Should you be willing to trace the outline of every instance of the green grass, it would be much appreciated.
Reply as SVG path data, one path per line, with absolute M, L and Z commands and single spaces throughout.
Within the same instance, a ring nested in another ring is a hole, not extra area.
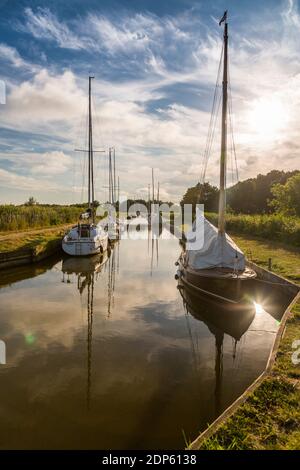
M 283 242 L 300 248 L 300 218 L 298 217 L 285 216 L 281 214 L 260 214 L 256 215 L 236 214 L 228 213 L 226 217 L 226 229 L 230 232 L 235 232 L 239 234 L 246 234 L 252 236 L 256 236 L 261 238 L 265 238 L 269 240 Z M 218 217 L 216 213 L 206 213 L 206 217 L 216 226 Z
M 224 422 L 210 438 L 204 441 L 200 447 L 201 450 L 251 450 L 262 449 L 266 450 L 277 449 L 300 449 L 300 365 L 294 365 L 291 359 L 294 350 L 292 346 L 293 341 L 300 339 L 300 301 L 294 307 L 291 315 L 286 324 L 286 329 L 277 354 L 275 363 L 270 374 L 237 410 L 232 416 Z M 232 237 L 241 249 L 256 263 L 264 267 L 268 267 L 268 259 L 272 257 L 272 268 L 274 272 L 300 284 L 300 249 L 295 247 L 275 241 L 269 241 L 253 236 L 231 233 Z
M 12 233 L 0 236 L 0 253 L 19 251 L 26 252 L 34 249 L 38 252 L 44 249 L 48 245 L 57 242 L 57 240 L 61 239 L 65 230 L 66 230 L 68 226 L 64 225 L 59 227 L 50 229 L 43 229 L 31 231 L 24 232 Z
M 294 351 L 291 346 L 294 340 L 300 339 L 300 302 L 293 308 L 293 313 L 287 323 L 286 332 L 281 342 L 272 372 L 238 409 L 230 418 L 223 423 L 211 437 L 204 441 L 200 447 L 201 450 L 293 450 L 300 449 L 300 393 L 299 382 L 300 376 L 299 365 L 294 365 L 291 360 L 291 356 Z
M 300 249 L 296 247 L 291 246 L 274 241 L 268 241 L 255 237 L 246 235 L 237 235 L 233 233 L 232 237 L 237 244 L 244 252 L 248 258 L 257 264 L 267 269 L 270 257 L 272 261 L 272 271 L 296 283 L 300 283 Z
M 53 205 L 49 206 L 45 205 L 41 205 L 27 206 L 23 205 L 19 206 L 9 205 L 0 205 L 0 232 L 15 231 L 45 227 L 55 226 L 72 223 L 77 221 L 79 216 L 85 209 L 83 206 L 65 206 Z

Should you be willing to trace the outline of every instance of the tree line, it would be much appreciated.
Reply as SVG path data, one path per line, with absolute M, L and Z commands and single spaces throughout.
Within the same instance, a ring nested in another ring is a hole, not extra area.
M 253 214 L 265 214 L 280 213 L 292 216 L 300 216 L 300 171 L 286 171 L 273 170 L 265 175 L 259 174 L 256 178 L 252 178 L 242 181 L 227 189 L 226 196 L 228 210 L 234 213 Z M 205 211 L 212 212 L 218 212 L 218 207 L 219 189 L 207 182 L 203 184 L 197 183 L 196 185 L 187 189 L 182 199 L 181 204 L 190 204 L 203 203 L 205 207 Z

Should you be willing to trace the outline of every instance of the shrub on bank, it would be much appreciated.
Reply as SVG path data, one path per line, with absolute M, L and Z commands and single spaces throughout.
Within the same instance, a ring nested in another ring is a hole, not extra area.
M 280 214 L 260 214 L 256 215 L 234 214 L 228 213 L 226 217 L 226 230 L 243 234 L 247 234 L 255 236 L 283 242 L 291 245 L 300 246 L 300 217 L 287 216 Z M 206 213 L 206 218 L 216 226 L 218 222 L 218 215 L 215 213 Z

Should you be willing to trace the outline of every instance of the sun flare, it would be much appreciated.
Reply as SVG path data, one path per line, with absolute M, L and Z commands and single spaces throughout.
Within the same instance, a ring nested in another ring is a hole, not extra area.
M 270 97 L 272 98 L 261 98 L 254 101 L 251 105 L 248 117 L 249 127 L 252 132 L 258 135 L 261 140 L 266 140 L 275 139 L 287 128 L 288 115 L 286 107 L 280 98 Z
M 264 310 L 262 306 L 263 305 L 257 304 L 259 303 L 254 302 L 254 306 L 255 308 L 256 314 L 260 315 L 261 314 L 265 311 Z

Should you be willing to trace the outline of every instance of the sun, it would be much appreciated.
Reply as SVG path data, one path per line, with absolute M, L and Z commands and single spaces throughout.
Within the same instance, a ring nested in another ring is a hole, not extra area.
M 286 107 L 282 100 L 276 97 L 271 97 L 267 98 L 260 98 L 251 103 L 247 121 L 249 126 L 249 131 L 257 135 L 259 139 L 268 141 L 277 139 L 280 135 L 287 127 L 288 119 L 288 115 Z

